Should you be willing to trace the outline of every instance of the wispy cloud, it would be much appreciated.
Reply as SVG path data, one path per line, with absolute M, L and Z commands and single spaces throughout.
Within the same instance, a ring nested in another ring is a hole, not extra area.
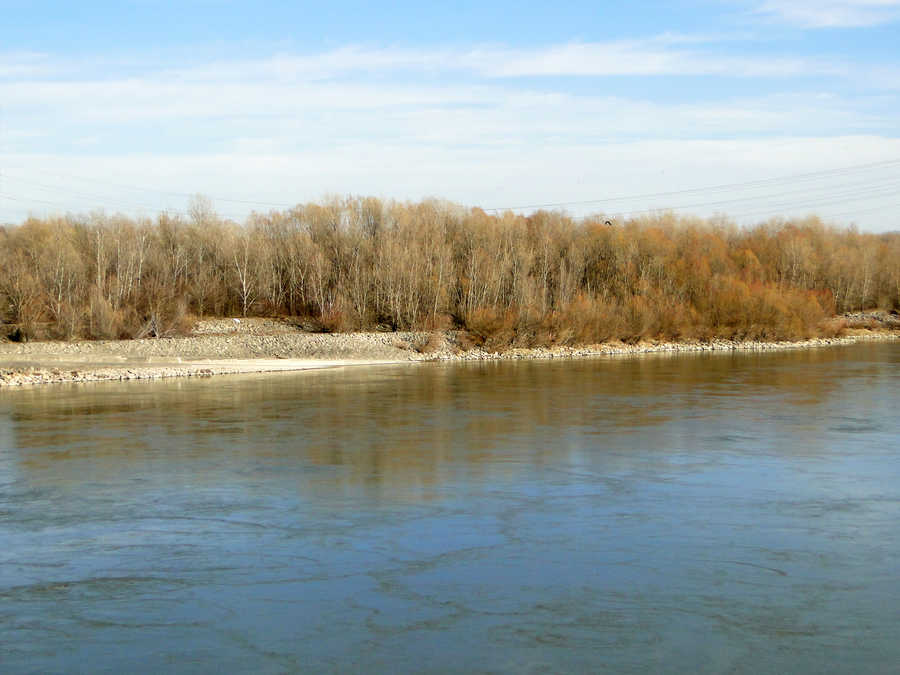
M 348 138 L 370 138 L 385 141 L 495 144 L 532 142 L 547 137 L 565 142 L 601 138 L 683 138 L 770 133 L 873 131 L 886 123 L 878 114 L 865 110 L 866 95 L 856 92 L 855 107 L 839 97 L 811 100 L 808 94 L 749 93 L 693 102 L 690 95 L 662 102 L 648 95 L 613 96 L 600 87 L 585 91 L 567 86 L 561 76 L 682 76 L 759 77 L 789 83 L 791 77 L 853 75 L 854 68 L 806 59 L 712 54 L 703 50 L 727 37 L 666 33 L 639 40 L 567 43 L 525 49 L 500 46 L 412 48 L 348 46 L 313 54 L 283 54 L 270 57 L 140 69 L 140 75 L 117 74 L 101 67 L 73 73 L 71 63 L 39 58 L 43 71 L 0 80 L 0 97 L 6 110 L 9 129 L 66 126 L 64 145 L 69 137 L 102 138 L 155 124 L 178 140 L 218 138 L 217 149 L 239 138 L 245 148 L 256 137 L 271 138 L 276 129 L 287 146 L 310 146 Z
M 101 192 L 106 181 L 277 202 L 316 198 L 327 192 L 371 193 L 403 198 L 437 194 L 465 203 L 500 206 L 543 201 L 590 198 L 599 193 L 626 194 L 718 183 L 818 168 L 823 156 L 837 167 L 898 151 L 894 64 L 834 62 L 814 55 L 783 57 L 772 51 L 757 53 L 747 38 L 665 33 L 642 39 L 558 43 L 527 48 L 505 45 L 404 47 L 351 45 L 314 53 L 282 53 L 261 58 L 161 63 L 152 55 L 133 55 L 124 66 L 108 54 L 96 62 L 39 55 L 0 54 L 0 99 L 3 109 L 0 160 L 5 167 L 20 167 L 12 206 L 64 201 L 76 210 L 102 204 L 79 199 L 78 192 Z M 45 168 L 92 174 L 87 187 L 42 175 Z M 181 208 L 163 194 L 131 202 Z M 127 199 L 110 187 L 108 208 L 129 207 Z
M 45 54 L 34 52 L 0 52 L 0 79 L 16 79 L 52 75 L 61 71 L 63 63 L 53 63 Z
M 0 97 L 8 108 L 43 113 L 53 110 L 65 110 L 67 119 L 93 119 L 126 122 L 147 119 L 207 118 L 216 119 L 238 116 L 275 117 L 315 111 L 369 110 L 388 107 L 476 104 L 490 100 L 490 91 L 476 85 L 420 87 L 394 84 L 381 86 L 366 84 L 340 83 L 282 85 L 277 83 L 236 80 L 213 82 L 180 82 L 148 77 L 105 81 L 30 82 L 0 83 Z
M 197 81 L 242 78 L 261 78 L 279 81 L 312 81 L 333 78 L 352 73 L 435 73 L 464 72 L 487 78 L 508 78 L 546 76 L 677 76 L 723 74 L 739 77 L 786 77 L 805 74 L 835 74 L 838 68 L 831 64 L 808 59 L 765 56 L 737 57 L 711 53 L 703 48 L 718 41 L 717 37 L 664 34 L 652 38 L 598 42 L 573 42 L 528 49 L 517 49 L 500 46 L 483 46 L 465 49 L 417 48 L 371 48 L 360 46 L 349 46 L 314 55 L 281 55 L 267 59 L 215 63 L 170 71 L 169 76 L 186 81 Z
M 735 56 L 714 48 L 727 39 L 721 36 L 666 33 L 646 38 L 597 42 L 570 42 L 531 48 L 515 48 L 499 45 L 486 45 L 463 48 L 423 47 L 419 48 L 348 46 L 312 54 L 280 54 L 265 58 L 225 60 L 169 67 L 130 65 L 133 81 L 202 87 L 241 83 L 252 89 L 256 83 L 274 83 L 309 86 L 361 76 L 388 84 L 406 77 L 473 78 L 483 80 L 565 77 L 722 76 L 784 79 L 799 76 L 830 76 L 846 74 L 847 66 L 819 59 L 769 55 Z M 21 87 L 56 87 L 61 92 L 69 85 L 90 87 L 95 82 L 121 82 L 125 78 L 105 61 L 92 66 L 89 61 L 54 60 L 44 55 L 0 54 L 0 80 Z M 85 73 L 103 72 L 103 77 L 85 77 Z
M 37 55 L 0 58 L 0 73 L 6 63 L 13 75 L 0 79 L 7 131 L 66 127 L 59 141 L 67 146 L 73 137 L 97 138 L 97 147 L 109 136 L 127 137 L 128 130 L 158 124 L 175 143 L 218 137 L 218 149 L 238 138 L 271 137 L 278 128 L 286 144 L 319 144 L 339 138 L 401 139 L 417 143 L 425 140 L 464 143 L 532 142 L 537 138 L 576 139 L 659 137 L 697 138 L 728 134 L 868 132 L 897 127 L 881 113 L 886 104 L 869 102 L 892 89 L 877 82 L 891 82 L 888 71 L 837 64 L 809 59 L 711 53 L 711 46 L 722 37 L 666 33 L 639 40 L 567 43 L 525 49 L 501 46 L 412 48 L 350 46 L 311 54 L 283 54 L 271 57 L 140 69 L 140 74 L 123 74 L 84 64 L 74 73 L 70 62 Z M 754 76 L 788 84 L 796 77 L 824 76 L 822 91 L 829 91 L 834 76 L 870 83 L 876 91 L 853 91 L 853 102 L 842 96 L 812 99 L 808 91 L 786 94 L 773 89 L 692 101 L 690 93 L 667 101 L 654 100 L 651 86 L 646 95 L 613 96 L 600 87 L 588 89 L 568 86 L 561 76 L 711 76 L 734 78 Z M 17 70 L 17 64 L 39 64 L 41 71 Z
M 894 22 L 900 20 L 900 0 L 767 0 L 757 8 L 757 12 L 781 21 L 807 28 L 856 28 L 876 26 Z
M 378 85 L 346 81 L 288 84 L 273 82 L 250 82 L 239 79 L 201 82 L 165 81 L 155 78 L 105 81 L 0 83 L 0 98 L 4 101 L 11 130 L 45 125 L 41 121 L 64 119 L 69 130 L 83 128 L 82 136 L 100 136 L 148 125 L 182 130 L 178 143 L 187 133 L 200 141 L 205 138 L 247 138 L 279 132 L 285 145 L 318 145 L 339 139 L 366 138 L 414 143 L 433 142 L 468 144 L 525 143 L 547 138 L 576 144 L 585 139 L 739 136 L 764 133 L 838 132 L 850 128 L 872 130 L 892 122 L 875 112 L 861 110 L 861 98 L 852 101 L 833 95 L 819 97 L 803 94 L 730 97 L 715 101 L 654 101 L 650 99 L 562 91 L 554 87 L 513 87 L 503 82 L 424 86 L 418 82 Z

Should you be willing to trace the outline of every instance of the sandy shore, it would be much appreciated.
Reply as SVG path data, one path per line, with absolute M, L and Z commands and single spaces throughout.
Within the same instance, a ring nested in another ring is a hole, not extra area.
M 173 361 L 162 359 L 147 363 L 124 362 L 117 364 L 95 364 L 86 360 L 74 361 L 24 362 L 2 359 L 0 363 L 0 387 L 10 386 L 71 382 L 116 381 L 178 377 L 207 377 L 215 375 L 295 371 L 361 365 L 373 365 L 395 363 L 397 361 L 368 360 L 286 359 L 227 359 L 219 360 Z
M 844 345 L 862 341 L 899 339 L 900 333 L 893 325 L 875 326 L 874 330 L 855 330 L 847 337 L 821 338 L 792 342 L 773 342 L 718 340 L 706 342 L 643 342 L 635 344 L 609 343 L 571 347 L 512 349 L 500 353 L 461 348 L 458 335 L 452 332 L 437 334 L 404 332 L 386 333 L 313 334 L 304 332 L 287 323 L 268 319 L 201 321 L 189 337 L 140 340 L 24 343 L 0 342 L 0 387 L 50 383 L 104 381 L 287 371 L 422 361 L 448 361 L 579 358 L 656 353 L 728 351 L 762 351 Z

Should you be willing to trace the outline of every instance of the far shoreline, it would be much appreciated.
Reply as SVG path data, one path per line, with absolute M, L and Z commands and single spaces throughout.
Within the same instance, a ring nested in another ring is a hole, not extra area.
M 664 354 L 728 352 L 765 352 L 849 345 L 874 341 L 900 340 L 900 330 L 856 330 L 850 335 L 792 341 L 770 341 L 715 339 L 707 341 L 642 341 L 632 344 L 610 342 L 593 345 L 515 348 L 494 352 L 476 348 L 462 349 L 453 331 L 430 333 L 368 333 L 312 334 L 293 331 L 274 332 L 266 320 L 244 322 L 243 333 L 206 331 L 187 337 L 121 341 L 0 343 L 0 389 L 47 384 L 152 380 L 179 377 L 208 377 L 222 375 L 305 371 L 360 366 L 395 365 L 406 363 L 576 359 Z

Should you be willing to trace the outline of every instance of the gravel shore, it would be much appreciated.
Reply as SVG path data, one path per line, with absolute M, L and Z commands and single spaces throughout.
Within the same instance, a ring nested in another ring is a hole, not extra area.
M 718 340 L 706 342 L 641 342 L 636 344 L 610 343 L 583 346 L 523 349 L 517 348 L 498 353 L 477 349 L 462 349 L 458 334 L 451 331 L 437 334 L 408 332 L 322 334 L 305 332 L 288 322 L 269 319 L 199 321 L 190 337 L 112 341 L 43 342 L 20 343 L 0 341 L 0 387 L 47 383 L 147 379 L 183 376 L 206 376 L 235 373 L 266 372 L 421 361 L 541 359 L 578 358 L 665 352 L 758 351 L 805 348 L 856 343 L 863 340 L 886 340 L 900 337 L 892 317 L 874 320 L 871 313 L 862 317 L 868 328 L 853 330 L 851 335 L 837 338 L 820 338 L 791 342 L 773 342 Z

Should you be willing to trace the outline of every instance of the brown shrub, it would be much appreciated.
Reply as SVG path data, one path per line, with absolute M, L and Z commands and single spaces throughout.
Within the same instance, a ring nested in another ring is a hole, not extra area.
M 424 354 L 432 354 L 440 350 L 444 344 L 444 338 L 441 332 L 434 331 L 429 333 L 425 339 L 415 346 L 415 350 L 419 353 Z
M 518 317 L 517 313 L 511 309 L 503 312 L 490 308 L 478 308 L 469 314 L 465 319 L 465 327 L 470 334 L 477 337 L 480 342 L 478 346 L 488 350 L 495 351 L 510 346 L 515 340 L 519 332 L 517 331 Z
M 112 339 L 120 337 L 123 331 L 122 318 L 120 314 L 115 311 L 109 301 L 96 288 L 91 292 L 89 319 L 85 334 L 85 336 L 94 339 Z

